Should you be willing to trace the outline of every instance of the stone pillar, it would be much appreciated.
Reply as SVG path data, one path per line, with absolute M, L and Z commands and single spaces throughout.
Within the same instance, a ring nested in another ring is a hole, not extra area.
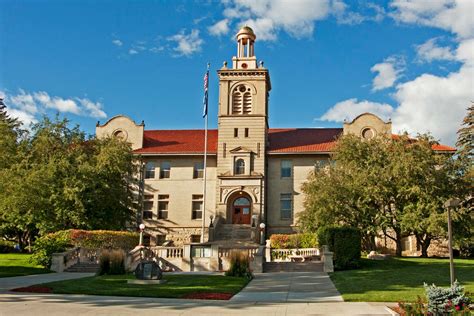
M 65 271 L 64 260 L 65 253 L 53 253 L 52 256 L 52 263 L 50 269 L 50 270 L 54 271 L 58 273 Z
M 333 253 L 329 251 L 329 249 L 327 245 L 324 245 L 323 248 L 321 256 L 321 259 L 323 263 L 323 271 L 326 272 L 334 272 L 333 259 Z
M 183 246 L 183 252 L 182 263 L 181 267 L 182 271 L 192 271 L 192 262 L 191 249 L 191 245 L 189 244 Z
M 264 255 L 265 262 L 269 262 L 273 261 L 271 259 L 271 244 L 270 240 L 266 240 L 265 251 L 265 257 Z
M 219 246 L 215 244 L 214 244 L 212 245 L 211 246 L 211 256 L 209 264 L 209 267 L 210 271 L 218 271 L 220 270 L 219 263 Z

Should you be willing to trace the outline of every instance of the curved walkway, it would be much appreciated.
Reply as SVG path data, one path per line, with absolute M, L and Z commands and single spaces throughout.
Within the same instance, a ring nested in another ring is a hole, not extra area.
M 64 280 L 74 279 L 92 276 L 95 274 L 93 273 L 74 273 L 65 272 L 61 273 L 52 273 L 42 274 L 23 276 L 0 278 L 0 292 L 4 292 L 12 289 L 34 285 L 38 284 Z

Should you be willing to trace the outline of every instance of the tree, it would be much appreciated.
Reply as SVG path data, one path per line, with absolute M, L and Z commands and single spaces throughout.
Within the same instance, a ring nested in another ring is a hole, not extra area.
M 130 189 L 134 166 L 130 145 L 115 138 L 99 139 L 87 139 L 78 126 L 70 128 L 68 120 L 56 117 L 53 121 L 45 117 L 41 122 L 33 126 L 32 131 L 17 149 L 15 162 L 8 167 L 0 170 L 0 231 L 5 235 L 16 240 L 23 245 L 30 242 L 36 235 L 69 228 L 98 229 L 124 229 L 127 222 L 133 221 L 132 212 L 133 193 Z
M 335 164 L 323 172 L 317 171 L 310 177 L 308 182 L 302 187 L 306 195 L 306 208 L 299 220 L 303 227 L 310 230 L 329 224 L 345 224 L 357 227 L 366 234 L 365 238 L 366 250 L 374 249 L 374 235 L 381 232 L 396 243 L 396 255 L 401 256 L 403 237 L 413 233 L 421 246 L 423 256 L 427 256 L 427 250 L 432 240 L 446 236 L 443 203 L 447 198 L 456 194 L 456 186 L 455 167 L 450 156 L 437 154 L 432 148 L 434 141 L 429 135 L 420 135 L 416 141 L 405 135 L 396 138 L 378 137 L 367 141 L 352 135 L 345 135 L 339 139 L 333 157 Z
M 18 143 L 24 131 L 20 129 L 21 125 L 17 118 L 12 118 L 8 115 L 7 110 L 2 98 L 0 98 L 0 162 L 0 169 L 8 167 L 15 159 L 15 154 L 17 150 Z

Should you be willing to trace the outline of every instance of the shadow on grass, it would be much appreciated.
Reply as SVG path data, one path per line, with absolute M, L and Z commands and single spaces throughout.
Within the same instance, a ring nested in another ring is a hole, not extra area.
M 450 282 L 449 267 L 449 260 L 445 259 L 421 258 L 391 258 L 393 259 L 379 261 L 364 259 L 361 260 L 361 268 L 356 270 L 340 271 L 331 274 L 331 279 L 345 299 L 349 300 L 384 301 L 409 300 L 416 299 L 417 295 L 423 295 L 424 291 L 423 286 L 424 283 L 434 283 L 439 286 L 449 286 Z M 462 285 L 466 286 L 466 290 L 472 292 L 474 289 L 474 260 L 464 259 L 457 259 L 455 262 L 455 276 Z
M 1 266 L 0 269 L 0 278 L 8 277 L 21 276 L 31 275 L 36 274 L 41 274 L 48 273 L 52 272 L 47 269 L 39 267 L 35 267 L 15 266 Z

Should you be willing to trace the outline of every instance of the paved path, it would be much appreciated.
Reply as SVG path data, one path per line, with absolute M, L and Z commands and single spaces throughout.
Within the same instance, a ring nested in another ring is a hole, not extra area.
M 342 302 L 343 300 L 341 296 L 330 279 L 327 273 L 321 272 L 282 272 L 280 273 L 268 273 L 256 274 L 255 278 L 239 293 L 230 300 L 233 302 Z
M 128 315 L 132 316 L 141 315 L 190 315 L 194 316 L 201 315 L 243 315 L 247 316 L 254 315 L 262 316 L 271 315 L 329 315 L 333 316 L 346 315 L 392 315 L 384 306 L 376 303 L 368 303 L 358 302 L 352 303 L 344 302 L 322 303 L 278 303 L 262 302 L 252 303 L 225 301 L 214 301 L 167 299 L 121 297 L 72 295 L 34 294 L 28 293 L 0 294 L 0 316 L 24 316 L 88 315 Z
M 56 281 L 63 280 L 73 279 L 86 277 L 95 275 L 92 273 L 72 273 L 64 272 L 62 273 L 52 273 L 42 274 L 23 276 L 14 277 L 0 278 L 0 292 L 4 292 L 15 288 L 24 287 L 32 285 L 50 282 Z

